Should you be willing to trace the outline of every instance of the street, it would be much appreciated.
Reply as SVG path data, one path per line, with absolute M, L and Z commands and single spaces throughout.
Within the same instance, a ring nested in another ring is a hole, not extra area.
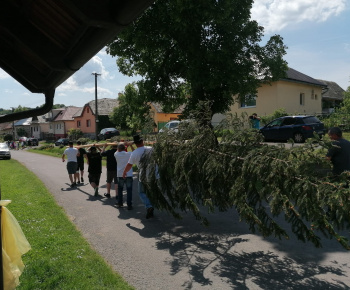
M 189 213 L 183 213 L 184 218 L 179 221 L 168 214 L 157 210 L 153 219 L 145 219 L 145 210 L 138 196 L 136 183 L 134 179 L 133 201 L 134 209 L 129 211 L 125 208 L 117 209 L 115 205 L 115 192 L 110 193 L 113 198 L 108 199 L 103 196 L 105 192 L 106 169 L 104 166 L 100 184 L 104 187 L 100 189 L 101 197 L 93 197 L 93 190 L 87 181 L 87 165 L 85 164 L 85 183 L 71 190 L 70 185 L 65 163 L 59 158 L 32 153 L 21 150 L 17 151 L 11 150 L 12 157 L 22 163 L 42 180 L 57 202 L 65 211 L 69 219 L 73 222 L 96 251 L 129 283 L 137 289 L 310 289 L 350 289 L 350 254 L 334 241 L 323 239 L 323 249 L 318 249 L 309 243 L 304 243 L 291 236 L 290 240 L 279 240 L 273 237 L 264 238 L 257 233 L 253 235 L 244 222 L 240 222 L 236 210 L 223 213 L 216 212 L 207 216 L 210 222 L 210 227 L 204 227 Z M 285 227 L 289 227 L 281 217 L 281 222 Z

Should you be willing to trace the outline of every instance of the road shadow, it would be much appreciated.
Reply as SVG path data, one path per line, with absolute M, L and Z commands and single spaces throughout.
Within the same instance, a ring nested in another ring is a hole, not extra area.
M 189 274 L 188 280 L 183 282 L 183 289 L 193 289 L 198 287 L 211 286 L 215 288 L 219 280 L 232 289 L 350 289 L 343 281 L 349 279 L 350 267 L 346 264 L 339 264 L 335 261 L 327 265 L 319 263 L 333 248 L 316 249 L 310 244 L 304 244 L 300 242 L 300 249 L 289 251 L 289 243 L 295 243 L 295 241 L 280 241 L 275 238 L 275 243 L 270 239 L 265 241 L 271 244 L 272 249 L 277 243 L 279 250 L 275 252 L 252 248 L 257 242 L 251 242 L 255 237 L 243 223 L 234 222 L 234 216 L 230 217 L 232 223 L 228 223 L 229 214 L 224 213 L 225 219 L 213 222 L 210 227 L 205 227 L 193 221 L 193 217 L 187 216 L 182 220 L 178 221 L 167 215 L 156 211 L 154 220 L 141 219 L 143 227 L 139 228 L 128 223 L 127 227 L 145 238 L 153 238 L 157 249 L 161 251 L 167 251 L 172 258 L 164 262 L 170 267 L 170 275 L 175 275 L 184 271 Z M 310 251 L 318 258 L 313 255 L 304 255 Z M 342 251 L 341 247 L 333 251 Z M 327 282 L 323 279 L 327 274 Z

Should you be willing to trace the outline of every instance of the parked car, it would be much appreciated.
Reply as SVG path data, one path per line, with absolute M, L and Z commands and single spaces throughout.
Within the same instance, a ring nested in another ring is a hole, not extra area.
M 308 116 L 305 115 L 301 116 L 286 116 L 278 118 L 272 121 L 265 126 L 259 129 L 262 134 L 263 134 L 265 141 L 270 140 L 280 140 L 284 141 L 286 140 L 293 139 L 297 143 L 302 143 L 308 138 L 314 137 L 314 131 L 321 137 L 325 134 L 325 130 L 324 125 L 317 117 L 313 116 Z
M 24 136 L 23 137 L 19 137 L 19 141 L 22 142 L 22 141 L 26 142 L 28 138 Z
M 120 134 L 119 130 L 118 130 L 114 128 L 103 128 L 98 135 L 98 139 L 101 140 L 105 140 L 115 136 L 119 136 Z
M 7 144 L 5 143 L 0 143 L 0 158 L 5 159 L 11 159 L 11 154 Z
M 170 131 L 178 132 L 178 128 L 180 123 L 180 121 L 176 120 L 172 120 L 174 121 L 171 121 L 165 124 L 164 127 L 159 130 L 159 133 L 161 133 L 167 130 L 172 130 Z
M 40 141 L 36 138 L 27 138 L 27 142 L 26 140 L 28 146 L 38 146 L 39 142 Z
M 67 145 L 68 145 L 69 139 L 67 138 L 62 138 L 58 139 L 55 143 L 56 146 Z

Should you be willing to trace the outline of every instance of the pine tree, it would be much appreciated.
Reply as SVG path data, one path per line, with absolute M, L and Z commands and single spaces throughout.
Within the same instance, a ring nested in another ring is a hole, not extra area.
M 337 231 L 349 226 L 349 215 L 350 211 L 348 179 L 350 173 L 344 173 L 336 179 L 326 173 L 332 167 L 324 157 L 325 151 L 331 144 L 317 139 L 310 141 L 303 146 L 287 149 L 282 146 L 269 146 L 262 143 L 262 137 L 256 130 L 247 128 L 247 122 L 235 116 L 231 116 L 225 120 L 225 133 L 219 143 L 217 135 L 222 129 L 214 131 L 209 127 L 201 126 L 202 122 L 188 122 L 185 128 L 180 128 L 178 133 L 167 132 L 158 136 L 151 155 L 145 155 L 140 166 L 147 166 L 148 170 L 144 170 L 141 177 L 146 186 L 149 197 L 156 208 L 170 212 L 177 218 L 181 218 L 181 211 L 191 211 L 197 219 L 205 224 L 209 223 L 202 214 L 203 207 L 210 212 L 219 211 L 226 211 L 232 208 L 237 210 L 241 220 L 247 222 L 252 232 L 258 231 L 265 236 L 273 235 L 282 238 L 288 238 L 288 231 L 279 224 L 276 217 L 284 216 L 297 238 L 303 241 L 310 241 L 317 247 L 321 246 L 321 233 L 328 238 L 336 238 L 344 248 L 350 249 L 347 238 L 340 235 Z

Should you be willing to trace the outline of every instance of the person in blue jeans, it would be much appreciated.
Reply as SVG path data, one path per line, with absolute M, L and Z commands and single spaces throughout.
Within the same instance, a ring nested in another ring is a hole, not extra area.
M 134 164 L 137 165 L 139 171 L 138 186 L 138 190 L 139 196 L 146 208 L 146 219 L 148 219 L 154 217 L 154 209 L 144 189 L 144 185 L 142 183 L 140 179 L 141 177 L 141 172 L 143 169 L 140 165 L 140 161 L 142 157 L 145 154 L 149 154 L 153 148 L 148 146 L 144 146 L 144 143 L 142 137 L 138 135 L 134 135 L 136 136 L 133 136 L 134 141 L 131 145 L 135 144 L 137 148 L 133 151 L 127 164 L 125 167 L 123 174 L 123 178 L 127 176 L 127 172 L 131 169 Z
M 117 164 L 117 178 L 118 192 L 118 196 L 116 204 L 118 208 L 123 207 L 123 194 L 124 184 L 126 185 L 127 197 L 127 206 L 128 210 L 132 210 L 132 195 L 133 175 L 133 171 L 132 167 L 126 174 L 125 178 L 123 177 L 123 173 L 126 166 L 127 165 L 131 155 L 131 152 L 125 152 L 125 143 L 118 143 L 117 150 L 114 154 Z M 132 152 L 134 150 L 131 145 Z

